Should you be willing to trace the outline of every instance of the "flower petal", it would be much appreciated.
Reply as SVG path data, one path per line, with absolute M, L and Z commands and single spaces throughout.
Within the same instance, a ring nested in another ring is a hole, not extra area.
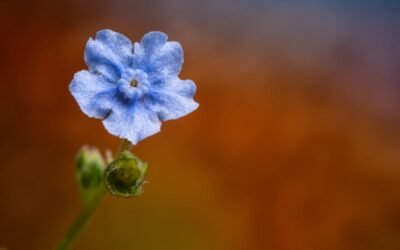
M 106 129 L 112 134 L 121 138 L 128 139 L 131 143 L 136 144 L 140 141 L 160 131 L 161 123 L 157 116 L 157 114 L 147 110 L 144 106 L 139 103 L 135 103 L 130 106 L 121 104 L 113 107 L 113 108 L 110 114 L 107 118 L 102 121 Z
M 132 44 L 130 40 L 122 34 L 106 29 L 97 32 L 95 40 L 90 37 L 86 45 L 84 58 L 90 72 L 94 73 L 98 72 L 102 74 L 107 78 L 115 81 L 119 79 L 124 68 L 128 67 L 132 60 Z
M 183 50 L 179 42 L 167 42 L 168 36 L 161 32 L 150 32 L 144 35 L 140 43 L 135 43 L 134 48 L 133 67 L 136 68 L 141 69 L 149 74 L 149 75 L 162 74 L 166 76 L 178 75 L 181 70 L 184 59 L 183 54 Z
M 102 76 L 94 74 L 86 70 L 75 73 L 74 77 L 69 86 L 69 90 L 74 97 L 83 112 L 90 117 L 96 118 L 100 119 L 105 117 L 109 112 L 112 106 L 112 99 L 116 88 L 114 84 L 110 82 Z
M 177 119 L 190 113 L 199 107 L 198 103 L 193 100 L 193 96 L 196 90 L 196 86 L 193 81 L 189 80 L 182 80 L 177 77 L 173 77 L 166 80 L 161 80 L 156 84 L 154 84 L 152 89 L 148 96 L 146 103 L 147 107 L 154 112 L 156 112 L 160 120 L 163 121 Z

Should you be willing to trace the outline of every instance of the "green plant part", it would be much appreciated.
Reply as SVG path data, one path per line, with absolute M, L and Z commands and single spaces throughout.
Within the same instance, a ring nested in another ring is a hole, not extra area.
M 147 172 L 147 164 L 143 162 L 137 157 L 129 151 L 125 151 L 120 154 L 119 158 L 110 163 L 107 167 L 105 171 L 105 175 L 104 179 L 106 187 L 111 194 L 115 196 L 127 198 L 132 197 L 139 195 L 142 191 L 142 187 L 145 181 L 145 177 Z
M 86 206 L 91 201 L 98 191 L 103 181 L 104 171 L 105 167 L 105 163 L 99 151 L 95 148 L 89 148 L 88 146 L 84 146 L 79 152 L 76 159 L 76 178 L 80 188 L 81 196 Z

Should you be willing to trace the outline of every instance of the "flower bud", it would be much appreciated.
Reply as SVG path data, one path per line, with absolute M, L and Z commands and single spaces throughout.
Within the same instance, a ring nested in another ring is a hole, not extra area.
M 86 204 L 91 200 L 98 190 L 98 189 L 102 184 L 105 166 L 104 161 L 98 149 L 94 148 L 89 148 L 88 146 L 84 146 L 78 153 L 76 160 L 76 177 L 80 187 L 81 196 Z
M 142 185 L 143 185 L 147 170 L 147 164 L 143 162 L 137 157 L 128 151 L 123 151 L 119 157 L 108 165 L 105 171 L 105 183 L 107 188 L 111 194 L 116 196 L 123 197 L 127 198 L 139 195 L 142 191 Z

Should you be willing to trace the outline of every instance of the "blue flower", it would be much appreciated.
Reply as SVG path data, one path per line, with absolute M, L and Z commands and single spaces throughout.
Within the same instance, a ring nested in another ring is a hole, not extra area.
M 168 36 L 161 32 L 150 32 L 144 35 L 140 42 L 133 45 L 129 39 L 122 34 L 109 30 L 102 30 L 96 33 L 96 39 L 91 38 L 87 41 L 84 58 L 89 70 L 83 70 L 76 73 L 69 86 L 70 91 L 85 114 L 93 118 L 101 119 L 108 132 L 116 136 L 127 139 L 134 144 L 160 131 L 161 122 L 182 117 L 193 111 L 199 106 L 193 99 L 196 90 L 196 86 L 192 80 L 181 80 L 178 76 L 181 70 L 183 62 L 183 50 L 179 42 L 168 42 Z

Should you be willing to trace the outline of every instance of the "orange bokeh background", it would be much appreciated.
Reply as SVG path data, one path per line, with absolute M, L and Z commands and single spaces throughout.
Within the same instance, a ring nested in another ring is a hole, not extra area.
M 74 73 L 84 68 L 83 53 L 86 40 L 100 29 L 109 28 L 123 33 L 136 42 L 147 31 L 158 30 L 166 32 L 172 40 L 180 41 L 185 49 L 185 62 L 181 76 L 196 81 L 198 88 L 196 99 L 201 105 L 198 110 L 184 118 L 164 123 L 162 132 L 139 143 L 132 151 L 149 163 L 149 177 L 142 196 L 128 200 L 108 197 L 97 211 L 85 233 L 76 244 L 75 249 L 262 250 L 400 249 L 400 73 L 399 5 L 394 1 L 305 1 L 301 3 L 286 1 L 185 1 L 181 0 L 163 1 L 9 1 L 0 2 L 0 74 L 1 78 L 0 157 L 0 248 L 32 250 L 54 249 L 82 207 L 74 172 L 74 156 L 82 144 L 96 145 L 102 150 L 117 148 L 118 139 L 107 133 L 100 122 L 82 114 L 67 88 Z

